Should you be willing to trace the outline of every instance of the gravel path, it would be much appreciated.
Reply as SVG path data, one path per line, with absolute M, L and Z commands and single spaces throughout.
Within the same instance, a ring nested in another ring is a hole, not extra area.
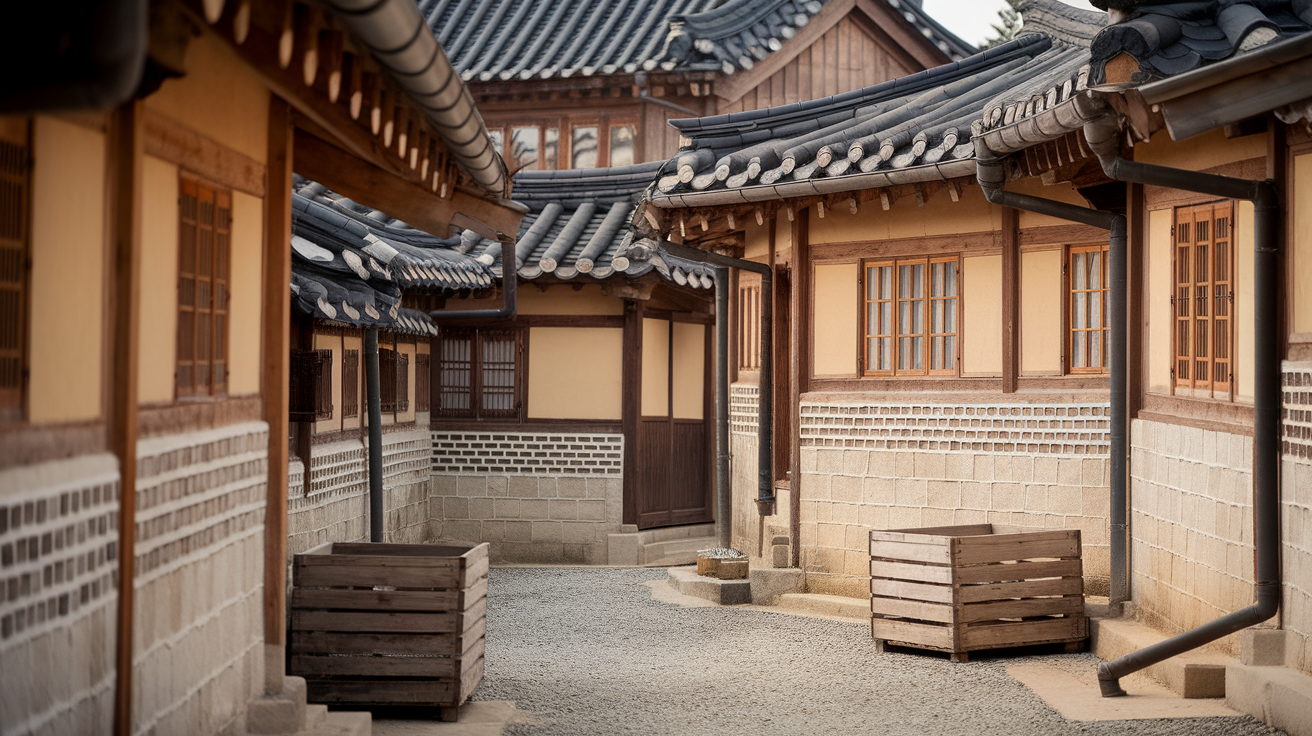
M 883 735 L 988 734 L 1160 734 L 1202 736 L 1217 734 L 1280 734 L 1250 717 L 1085 723 L 1067 721 L 1004 671 L 1005 664 L 1028 659 L 983 659 L 956 666 L 938 657 L 875 652 L 866 627 L 858 624 L 757 611 L 715 607 L 690 608 L 654 601 L 645 581 L 664 579 L 665 570 L 586 568 L 502 568 L 491 571 L 485 678 L 474 700 L 511 700 L 539 722 L 510 726 L 512 735 L 729 734 L 879 734 Z M 1095 667 L 1093 655 L 1044 655 L 1043 662 L 1082 660 Z

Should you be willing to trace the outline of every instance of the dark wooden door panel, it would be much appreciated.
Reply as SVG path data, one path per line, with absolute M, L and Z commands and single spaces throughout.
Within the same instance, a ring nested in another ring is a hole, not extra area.
M 668 419 L 657 419 L 644 419 L 640 421 L 637 441 L 638 468 L 639 478 L 638 487 L 640 491 L 638 502 L 639 519 L 637 524 L 641 529 L 670 524 L 670 495 L 671 445 Z

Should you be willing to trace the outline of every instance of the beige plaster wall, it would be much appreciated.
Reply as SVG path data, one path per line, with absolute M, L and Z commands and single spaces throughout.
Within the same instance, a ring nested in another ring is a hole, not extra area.
M 833 375 L 849 377 L 856 377 L 859 343 L 858 332 L 861 309 L 858 305 L 858 263 L 818 264 L 814 266 L 813 285 L 814 300 L 813 319 L 813 373 L 820 376 Z
M 813 245 L 921 237 L 997 230 L 1001 225 L 1000 210 L 987 202 L 977 186 L 964 188 L 959 202 L 952 202 L 946 191 L 937 192 L 920 208 L 911 197 L 898 200 L 889 211 L 884 211 L 878 202 L 868 202 L 861 205 L 857 214 L 853 216 L 847 207 L 827 208 L 822 219 L 813 208 L 809 220 L 809 242 Z M 782 230 L 790 225 L 782 216 L 777 223 Z
M 519 314 L 530 315 L 544 314 L 559 315 L 622 315 L 624 308 L 623 301 L 615 297 L 603 295 L 601 285 L 588 284 L 576 291 L 571 284 L 548 286 L 545 292 L 534 286 L 521 285 L 517 295 L 517 310 Z
M 1089 203 L 1068 183 L 1045 185 L 1038 177 L 1023 177 L 1007 184 L 1007 190 L 1084 207 L 1088 207 Z M 1056 226 L 1070 226 L 1071 221 L 1018 209 L 1018 224 L 1021 229 L 1037 227 Z
M 163 114 L 259 162 L 264 162 L 267 155 L 267 129 L 269 92 L 250 68 L 214 34 L 202 34 L 190 41 L 186 57 L 187 76 L 166 80 L 158 91 L 145 99 L 147 107 Z
M 1134 145 L 1134 157 L 1136 161 L 1198 171 L 1228 163 L 1266 157 L 1267 142 L 1265 133 L 1230 139 L 1226 138 L 1221 127 L 1178 142 L 1172 141 L 1167 130 L 1163 129 L 1157 132 L 1149 142 Z
M 106 235 L 105 230 L 105 134 L 48 117 L 35 118 L 33 148 L 30 297 L 29 420 L 33 425 L 94 419 L 101 416 L 103 336 L 104 332 Z
M 327 379 L 331 384 L 331 394 L 333 398 L 333 414 L 331 418 L 319 420 L 315 424 L 315 432 L 320 433 L 337 431 L 341 429 L 341 418 L 342 408 L 340 399 L 342 382 L 342 339 L 340 335 L 318 333 L 314 335 L 313 346 L 315 350 L 329 350 L 333 351 L 330 374 Z
M 1312 332 L 1312 153 L 1295 157 L 1292 169 L 1293 183 L 1289 208 L 1292 221 L 1292 261 L 1294 272 L 1292 291 L 1293 324 L 1290 331 L 1300 333 Z
M 146 155 L 143 166 L 142 258 L 141 267 L 138 399 L 141 404 L 165 403 L 174 400 L 176 360 L 177 301 L 179 234 L 179 174 L 177 165 Z M 230 350 L 236 347 L 238 341 L 229 340 Z
M 228 393 L 234 396 L 260 393 L 261 386 L 262 282 L 264 225 L 264 207 L 262 199 L 237 191 L 233 191 L 233 217 L 231 239 L 231 298 L 229 310 L 229 362 Z
M 962 372 L 966 375 L 1000 375 L 1002 370 L 1001 299 L 1002 260 L 1000 255 L 962 258 L 962 289 L 963 309 L 962 332 Z
M 1254 393 L 1254 257 L 1255 241 L 1253 204 L 1248 201 L 1238 201 L 1235 208 L 1234 239 L 1234 260 L 1235 280 L 1234 293 L 1235 347 L 1236 352 L 1233 356 L 1237 386 L 1236 400 L 1252 404 Z
M 535 327 L 530 329 L 528 371 L 528 418 L 533 419 L 578 419 L 621 420 L 623 330 L 618 328 L 551 328 Z
M 1149 392 L 1167 394 L 1171 392 L 1171 373 L 1173 361 L 1172 345 L 1174 324 L 1173 308 L 1168 298 L 1173 290 L 1172 250 L 1171 233 L 1173 215 L 1171 210 L 1157 210 L 1148 213 L 1147 257 L 1148 263 L 1146 310 L 1148 314 L 1148 365 L 1147 388 Z
M 641 382 L 641 416 L 669 416 L 669 364 L 670 352 L 669 321 L 643 318 L 643 360 Z
M 674 417 L 680 419 L 702 419 L 704 415 L 704 390 L 706 363 L 705 345 L 707 325 L 675 322 L 673 326 L 673 405 Z
M 744 226 L 744 258 L 749 260 L 764 261 L 768 258 L 769 246 L 769 222 L 767 221 L 762 225 L 757 225 L 754 216 L 749 216 Z
M 1060 375 L 1062 371 L 1061 354 L 1063 339 L 1062 249 L 1025 252 L 1021 254 L 1020 325 L 1020 369 L 1023 375 Z

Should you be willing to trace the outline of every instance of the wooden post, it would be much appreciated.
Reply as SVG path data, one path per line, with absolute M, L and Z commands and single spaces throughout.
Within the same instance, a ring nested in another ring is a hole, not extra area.
M 639 487 L 638 468 L 638 435 L 641 413 L 641 385 L 643 333 L 643 302 L 636 300 L 625 300 L 622 366 L 622 429 L 624 436 L 622 519 L 624 524 L 636 524 L 638 517 L 637 495 Z
M 1017 389 L 1019 370 L 1019 341 L 1020 337 L 1019 306 L 1020 259 L 1018 229 L 1018 210 L 1003 206 L 1001 227 L 1002 265 L 1002 387 L 1003 393 L 1014 393 Z
M 1133 420 L 1143 405 L 1148 366 L 1146 362 L 1147 348 L 1145 341 L 1147 337 L 1145 304 L 1147 264 L 1147 216 L 1144 199 L 1144 186 L 1138 183 L 1127 183 L 1127 344 L 1126 367 L 1127 419 Z
M 790 397 L 790 431 L 787 438 L 791 448 L 790 469 L 790 511 L 791 567 L 800 568 L 800 493 L 801 485 L 800 428 L 800 397 L 808 388 L 811 318 L 809 247 L 809 209 L 803 208 L 796 217 L 790 217 L 792 233 L 790 309 L 791 315 L 790 332 L 792 389 Z
M 290 105 L 274 96 L 271 100 L 268 127 L 267 182 L 265 200 L 264 273 L 263 294 L 263 375 L 264 418 L 268 425 L 268 465 L 264 568 L 265 691 L 269 695 L 283 692 L 284 670 L 287 540 L 290 327 L 291 233 L 291 195 L 293 163 L 293 128 Z
M 138 423 L 138 366 L 141 252 L 140 248 L 144 112 L 141 100 L 133 100 L 118 108 L 111 117 L 109 139 L 111 246 L 113 250 L 113 304 L 112 390 L 110 425 L 112 449 L 119 463 L 118 594 L 114 732 L 120 736 L 132 734 L 132 715 L 135 527 Z

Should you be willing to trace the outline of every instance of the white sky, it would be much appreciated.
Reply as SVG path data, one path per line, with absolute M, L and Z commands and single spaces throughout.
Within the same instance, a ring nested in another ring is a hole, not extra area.
M 923 0 L 923 7 L 930 16 L 966 41 L 976 45 L 982 44 L 986 37 L 993 35 L 991 25 L 998 21 L 998 11 L 1007 5 L 1004 0 Z M 1086 0 L 1062 0 L 1070 5 L 1091 10 L 1097 10 Z

